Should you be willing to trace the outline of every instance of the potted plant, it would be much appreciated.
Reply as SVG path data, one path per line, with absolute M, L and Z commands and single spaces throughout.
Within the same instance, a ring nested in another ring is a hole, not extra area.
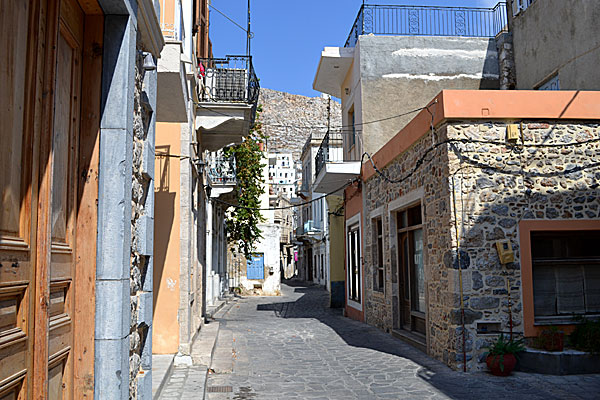
M 509 376 L 516 364 L 517 361 L 516 354 L 526 349 L 523 343 L 523 339 L 516 340 L 510 339 L 506 340 L 501 333 L 496 342 L 490 346 L 486 361 L 488 368 L 493 375 L 500 376 Z
M 540 343 L 543 348 L 548 351 L 562 351 L 564 346 L 564 332 L 560 330 L 556 326 L 552 326 L 545 329 L 540 333 L 539 340 Z

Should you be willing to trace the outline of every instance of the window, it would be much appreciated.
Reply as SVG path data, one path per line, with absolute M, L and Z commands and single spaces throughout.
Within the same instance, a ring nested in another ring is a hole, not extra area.
M 517 15 L 526 9 L 532 4 L 533 4 L 535 0 L 512 0 L 512 4 L 513 16 Z
M 351 129 L 349 141 L 349 146 L 348 150 L 350 150 L 356 143 L 356 135 L 355 122 L 355 118 L 354 109 L 352 108 L 350 112 L 349 110 L 348 116 L 348 120 L 351 127 Z
M 361 303 L 360 270 L 360 243 L 359 226 L 357 223 L 356 225 L 350 226 L 348 231 L 347 246 L 348 254 L 347 259 L 348 291 L 348 299 L 358 303 Z
M 600 245 L 600 231 L 533 231 L 531 235 L 531 247 L 533 278 L 534 314 L 536 322 L 563 317 L 570 317 L 574 314 L 600 314 Z
M 373 238 L 372 250 L 373 276 L 373 290 L 383 292 L 385 283 L 384 278 L 383 247 L 383 227 L 382 220 L 380 217 L 372 220 Z

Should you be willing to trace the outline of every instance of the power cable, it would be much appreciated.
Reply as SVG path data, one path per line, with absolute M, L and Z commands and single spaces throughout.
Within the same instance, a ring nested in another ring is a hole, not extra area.
M 215 201 L 222 204 L 232 207 L 258 211 L 268 211 L 281 210 L 295 208 L 310 204 L 334 194 L 339 191 L 342 190 L 356 182 L 360 178 L 355 178 L 334 190 L 331 191 L 317 198 L 297 204 L 288 206 L 263 208 L 242 206 L 223 201 L 216 198 L 211 198 L 211 201 Z
M 341 125 L 331 126 L 328 128 L 335 130 L 342 130 L 345 128 L 351 128 L 353 127 L 367 125 L 385 121 L 402 117 L 428 108 L 425 106 L 399 114 L 375 120 L 360 123 L 356 123 L 353 125 Z M 312 126 L 308 125 L 278 124 L 274 124 L 260 121 L 261 125 L 265 126 L 287 128 L 310 129 L 327 129 L 327 126 L 314 125 Z M 231 117 L 231 115 L 220 112 L 211 108 L 195 102 L 194 104 L 199 107 L 210 111 L 216 114 L 228 117 Z M 251 120 L 245 119 L 240 120 L 242 121 L 251 122 Z M 349 134 L 352 132 L 346 132 Z
M 252 35 L 252 33 L 247 31 L 248 30 L 236 22 L 231 18 L 221 11 L 215 7 L 214 6 L 211 1 L 209 7 L 216 11 L 243 31 L 247 33 L 248 35 Z

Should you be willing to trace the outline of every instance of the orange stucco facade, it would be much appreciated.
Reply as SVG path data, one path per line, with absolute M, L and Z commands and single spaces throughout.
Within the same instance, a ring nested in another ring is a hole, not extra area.
M 181 148 L 180 139 L 181 124 L 177 123 L 156 123 L 155 196 L 154 265 L 153 279 L 154 291 L 153 316 L 153 332 L 152 337 L 154 354 L 170 354 L 177 353 L 179 344 L 179 334 L 178 311 L 180 299 L 180 206 L 180 161 L 178 157 Z

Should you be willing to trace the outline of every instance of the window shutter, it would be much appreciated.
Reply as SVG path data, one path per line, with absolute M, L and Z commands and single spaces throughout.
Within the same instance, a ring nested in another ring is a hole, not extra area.
M 556 266 L 557 294 L 557 310 L 559 315 L 560 314 L 585 313 L 584 292 L 583 267 L 579 266 L 566 265 Z
M 586 311 L 589 313 L 596 313 L 600 312 L 600 265 L 595 264 L 585 266 L 585 291 L 586 295 L 585 299 L 586 305 Z
M 534 296 L 534 312 L 536 316 L 548 316 L 556 314 L 556 281 L 554 267 L 552 266 L 536 266 L 533 268 Z

